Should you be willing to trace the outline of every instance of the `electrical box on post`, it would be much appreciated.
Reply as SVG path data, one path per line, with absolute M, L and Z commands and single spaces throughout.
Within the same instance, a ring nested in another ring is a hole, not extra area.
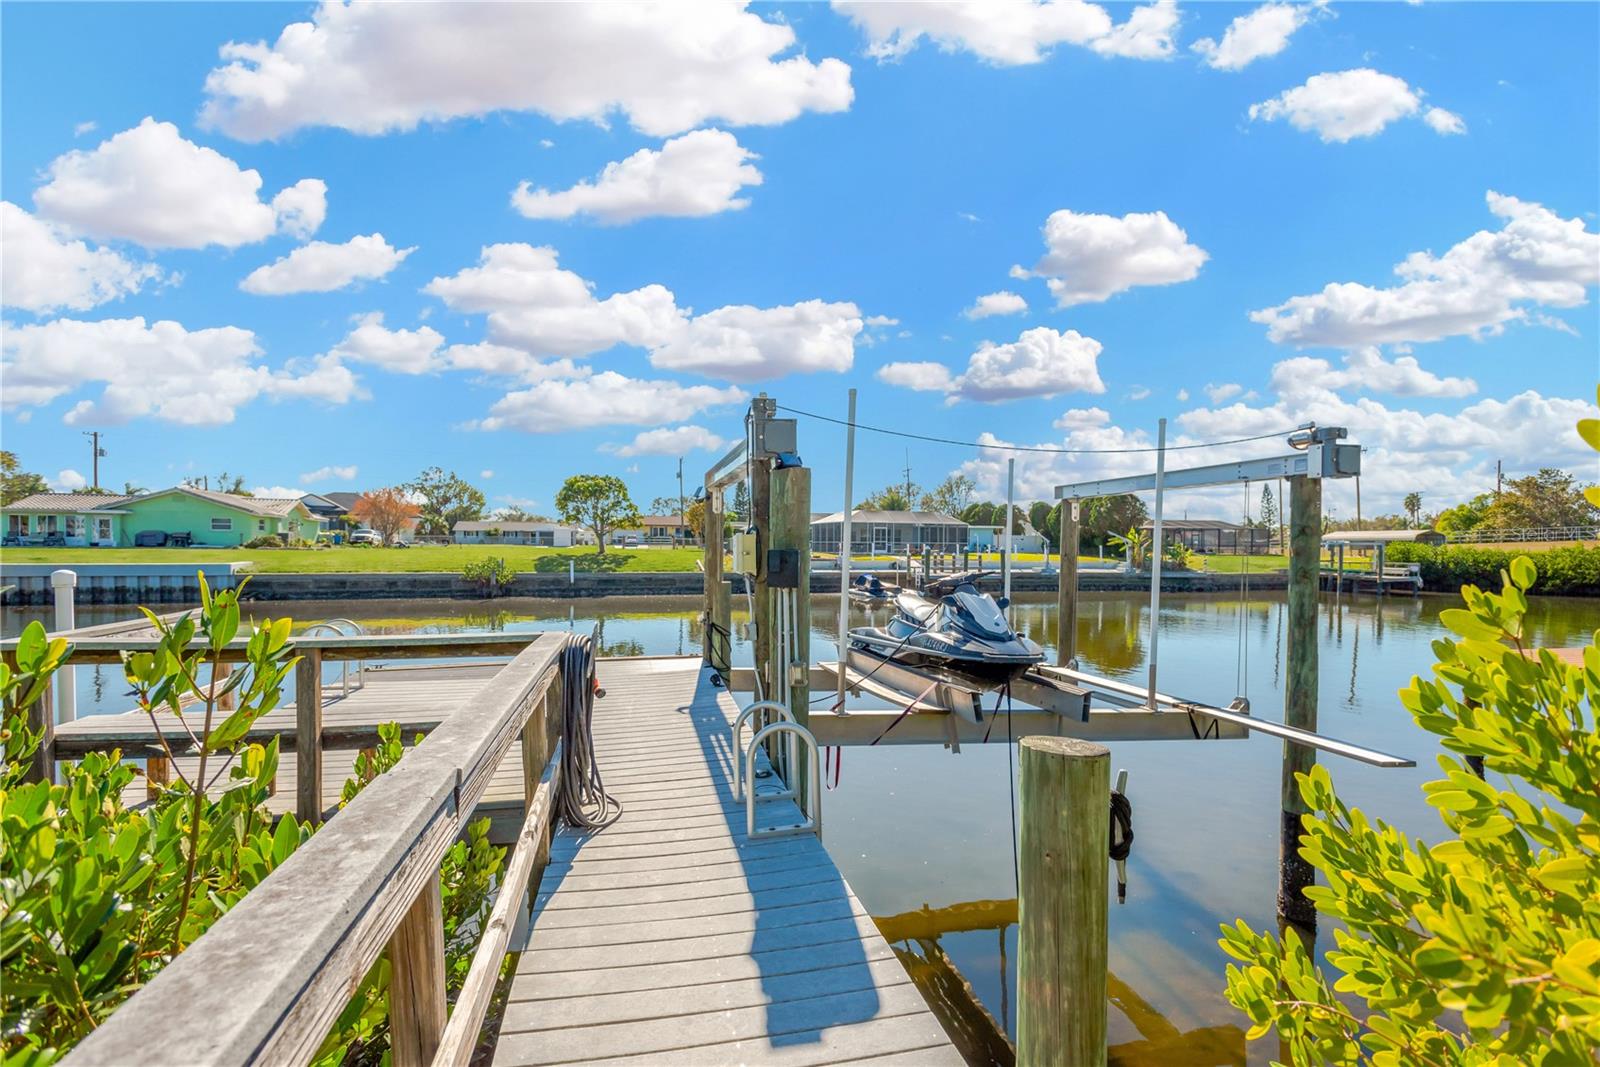
M 754 531 L 735 532 L 732 538 L 732 572 L 744 575 L 757 574 L 756 535 Z
M 797 453 L 797 419 L 767 419 L 755 423 L 754 446 L 756 454 Z
M 800 580 L 800 554 L 798 550 L 790 549 L 772 549 L 767 552 L 767 584 L 769 588 L 798 589 Z

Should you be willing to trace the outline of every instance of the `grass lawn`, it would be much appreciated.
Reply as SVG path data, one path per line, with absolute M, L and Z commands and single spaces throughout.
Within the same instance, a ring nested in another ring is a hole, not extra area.
M 341 546 L 319 549 L 7 548 L 3 554 L 4 563 L 53 565 L 146 563 L 159 564 L 249 561 L 254 571 L 262 573 L 419 572 L 458 572 L 467 562 L 499 556 L 515 571 L 566 573 L 570 560 L 579 572 L 693 572 L 703 553 L 697 548 L 610 549 L 601 557 L 592 547 L 568 548 L 480 545 L 427 545 L 399 548 Z

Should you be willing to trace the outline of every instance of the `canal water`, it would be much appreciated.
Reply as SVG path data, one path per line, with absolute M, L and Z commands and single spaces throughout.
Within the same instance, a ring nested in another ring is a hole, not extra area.
M 1216 946 L 1218 924 L 1243 917 L 1261 930 L 1275 925 L 1281 743 L 1256 736 L 1245 739 L 1113 743 L 1113 768 L 1128 770 L 1136 839 L 1128 862 L 1128 900 L 1111 906 L 1111 1061 L 1120 1065 L 1265 1063 L 1277 1054 L 1276 1042 L 1245 1043 L 1241 1017 L 1223 1000 L 1225 957 Z M 971 1062 L 1008 1062 L 996 1031 L 1014 1035 L 1016 941 L 1011 800 L 1013 760 L 998 730 L 989 745 L 966 745 L 956 756 L 935 745 L 847 749 L 839 785 L 824 796 L 826 844 L 866 907 L 879 919 L 924 991 L 962 1035 Z M 1455 597 L 1323 599 L 1319 622 L 1320 732 L 1416 759 L 1416 769 L 1384 770 L 1324 757 L 1346 801 L 1427 841 L 1444 836 L 1441 824 L 1422 798 L 1419 785 L 1437 774 L 1435 741 L 1415 726 L 1395 692 L 1432 664 L 1431 641 L 1443 633 L 1437 616 Z M 697 599 L 614 598 L 605 600 L 387 601 L 254 604 L 258 613 L 289 614 L 300 624 L 342 615 L 375 633 L 556 629 L 596 633 L 603 655 L 696 654 L 700 648 Z M 1286 614 L 1281 592 L 1248 596 L 1170 595 L 1162 598 L 1159 687 L 1166 692 L 1221 705 L 1243 694 L 1257 716 L 1281 720 Z M 1077 647 L 1085 669 L 1144 685 L 1149 628 L 1147 599 L 1137 594 L 1089 594 L 1082 599 Z M 1600 624 L 1600 601 L 1536 597 L 1530 619 L 1533 642 L 1550 648 L 1586 644 Z M 79 715 L 126 709 L 125 686 L 116 667 L 79 667 Z M 1022 596 L 1012 610 L 1020 629 L 1053 652 L 1059 632 L 1053 596 Z M 837 647 L 837 599 L 818 596 L 813 605 L 812 656 L 831 660 Z M 80 626 L 128 617 L 129 608 L 83 608 Z M 2 622 L 8 637 L 41 611 L 7 608 Z M 751 663 L 749 645 L 735 638 L 735 664 Z M 855 605 L 851 625 L 869 622 L 873 613 Z

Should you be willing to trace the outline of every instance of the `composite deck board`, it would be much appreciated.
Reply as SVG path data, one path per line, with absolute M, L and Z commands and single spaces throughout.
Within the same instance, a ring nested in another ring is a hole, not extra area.
M 960 1063 L 952 1044 L 818 839 L 811 835 L 751 839 L 746 832 L 746 807 L 733 796 L 730 726 L 738 707 L 692 660 L 603 661 L 599 678 L 608 695 L 595 705 L 595 757 L 608 789 L 624 804 L 622 817 L 600 834 L 559 833 L 554 839 L 510 991 L 493 1062 L 499 1067 L 578 1063 L 825 1064 L 907 1055 L 905 1062 Z M 792 800 L 769 800 L 759 806 L 758 826 L 788 825 L 800 819 Z M 756 780 L 758 795 L 779 788 L 771 777 Z

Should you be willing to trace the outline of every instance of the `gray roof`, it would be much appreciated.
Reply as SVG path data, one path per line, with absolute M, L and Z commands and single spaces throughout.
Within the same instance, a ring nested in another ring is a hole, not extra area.
M 4 506 L 5 511 L 51 512 L 111 511 L 120 509 L 118 505 L 135 498 L 124 495 L 105 495 L 81 493 L 40 493 L 25 497 Z
M 1218 519 L 1175 519 L 1163 517 L 1163 531 L 1206 530 L 1243 530 L 1248 528 L 1240 524 Z M 1148 530 L 1153 529 L 1153 521 L 1148 521 L 1140 528 Z
M 347 511 L 352 507 L 362 494 L 358 492 L 341 491 L 319 494 L 326 499 Z
M 1407 530 L 1355 530 L 1331 532 L 1322 536 L 1323 543 L 1369 544 L 1388 543 L 1423 542 L 1443 543 L 1446 539 L 1444 535 L 1432 529 L 1411 529 Z
M 944 513 L 929 511 L 876 511 L 858 508 L 852 511 L 852 523 L 863 522 L 872 522 L 884 524 L 910 524 L 927 525 L 934 524 L 967 526 L 967 524 L 958 518 Z M 813 519 L 811 523 L 843 523 L 843 512 L 836 512 Z
M 214 503 L 261 516 L 280 517 L 288 515 L 297 507 L 303 507 L 300 498 L 269 498 L 246 496 L 183 486 L 147 494 L 134 499 L 141 500 L 174 492 L 182 492 Z

